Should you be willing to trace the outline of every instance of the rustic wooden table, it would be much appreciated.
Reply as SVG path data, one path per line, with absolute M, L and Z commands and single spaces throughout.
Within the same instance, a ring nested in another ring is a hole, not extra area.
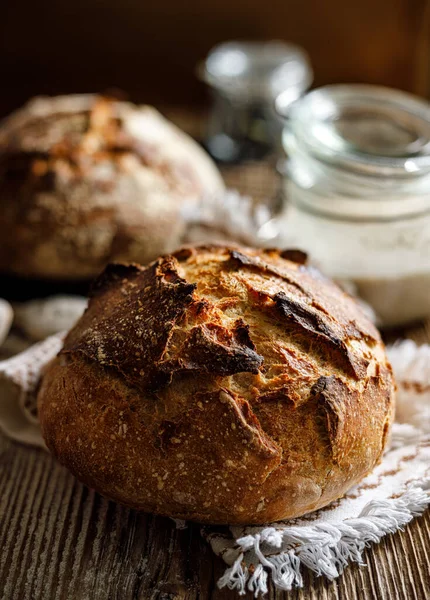
M 199 526 L 191 523 L 186 529 L 176 529 L 173 521 L 129 510 L 108 501 L 79 483 L 45 452 L 22 446 L 0 436 L 0 599 L 5 600 L 211 600 L 237 598 L 237 593 L 217 589 L 217 581 L 225 569 L 224 562 L 216 557 L 201 536 Z M 280 600 L 389 600 L 430 599 L 430 510 L 410 524 L 405 531 L 389 536 L 365 552 L 366 567 L 350 566 L 334 583 L 305 573 L 305 588 L 285 593 L 270 589 L 268 598 Z M 276 191 L 276 181 L 267 165 L 261 164 L 248 167 L 224 170 L 228 184 L 260 198 L 270 195 Z M 430 341 L 430 328 L 428 323 L 396 334 L 410 336 L 418 342 Z

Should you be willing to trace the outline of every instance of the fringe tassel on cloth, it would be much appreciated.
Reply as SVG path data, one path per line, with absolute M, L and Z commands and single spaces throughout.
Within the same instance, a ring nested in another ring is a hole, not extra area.
M 300 569 L 302 564 L 318 575 L 324 575 L 330 580 L 337 578 L 351 561 L 364 565 L 362 558 L 363 550 L 372 543 L 377 543 L 385 535 L 401 529 L 415 517 L 421 514 L 430 502 L 430 496 L 422 489 L 410 489 L 399 498 L 382 501 L 376 500 L 369 502 L 358 517 L 336 523 L 297 528 L 288 526 L 281 532 L 269 527 L 262 530 L 260 534 L 246 536 L 237 540 L 240 550 L 240 554 L 218 582 L 219 588 L 228 587 L 242 595 L 249 591 L 253 592 L 256 597 L 268 591 L 267 581 L 269 573 L 275 586 L 281 590 L 290 591 L 294 586 L 303 587 L 303 581 Z M 266 544 L 266 551 L 271 548 L 275 553 L 280 547 L 291 546 L 289 550 L 271 555 L 264 554 L 261 549 L 262 544 Z M 247 557 L 253 567 L 247 566 Z

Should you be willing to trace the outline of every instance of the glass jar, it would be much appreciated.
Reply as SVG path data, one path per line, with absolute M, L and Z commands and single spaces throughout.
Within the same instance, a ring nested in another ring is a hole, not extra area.
M 325 273 L 335 279 L 353 281 L 359 295 L 372 306 L 383 325 L 397 325 L 430 316 L 430 104 L 403 92 L 375 86 L 359 85 L 336 85 L 317 89 L 292 105 L 283 135 L 283 144 L 289 157 L 285 187 L 286 205 L 280 218 L 281 230 L 279 243 L 293 245 L 307 251 Z
M 302 95 L 310 86 L 312 79 L 312 71 L 307 56 L 303 50 L 293 45 L 277 41 L 268 42 L 229 42 L 218 45 L 209 54 L 204 64 L 199 71 L 200 76 L 211 88 L 213 99 L 205 145 L 210 153 L 216 160 L 228 163 L 262 158 L 278 145 L 281 138 L 282 125 L 273 108 L 275 98 L 284 92 L 283 100 L 291 103 Z

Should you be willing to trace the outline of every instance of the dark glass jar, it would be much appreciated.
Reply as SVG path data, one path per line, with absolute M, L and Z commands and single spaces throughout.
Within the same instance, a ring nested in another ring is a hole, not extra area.
M 292 103 L 308 89 L 312 81 L 312 72 L 308 58 L 303 50 L 293 45 L 277 41 L 269 42 L 228 42 L 215 47 L 210 53 L 200 69 L 200 77 L 211 87 L 213 99 L 212 109 L 209 118 L 205 144 L 209 152 L 216 160 L 227 163 L 233 163 L 251 159 L 261 159 L 278 146 L 281 138 L 282 125 L 273 108 L 275 99 L 283 91 Z

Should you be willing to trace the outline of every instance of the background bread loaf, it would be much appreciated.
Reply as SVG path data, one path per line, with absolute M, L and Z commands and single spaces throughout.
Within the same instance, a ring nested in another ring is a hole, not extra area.
M 183 249 L 144 268 L 137 265 L 110 265 L 95 283 L 87 311 L 67 337 L 63 349 L 43 378 L 38 400 L 42 431 L 49 449 L 82 481 L 109 497 L 135 508 L 181 518 L 214 523 L 262 523 L 297 516 L 318 508 L 339 497 L 374 468 L 384 450 L 392 419 L 394 383 L 379 333 L 353 300 L 306 263 L 302 252 L 260 251 L 219 246 L 203 246 Z
M 132 104 L 90 95 L 78 95 L 36 99 L 4 121 L 0 128 L 0 271 L 33 277 L 76 280 L 94 277 L 110 260 L 120 260 L 146 262 L 175 247 L 184 229 L 181 213 L 184 203 L 193 202 L 205 195 L 215 195 L 223 191 L 223 183 L 215 166 L 202 149 L 191 139 L 149 106 L 138 107 Z

